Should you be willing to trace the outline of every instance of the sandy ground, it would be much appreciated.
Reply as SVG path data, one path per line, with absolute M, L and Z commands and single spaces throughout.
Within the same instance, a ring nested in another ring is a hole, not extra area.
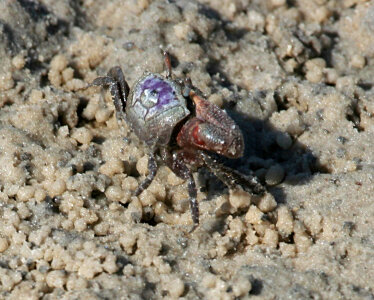
M 353 299 L 374 299 L 374 151 L 372 146 L 374 137 L 374 2 L 361 0 L 267 0 L 135 1 L 1 0 L 0 8 L 0 299 Z M 146 149 L 124 122 L 117 123 L 110 94 L 99 88 L 81 89 L 98 76 L 103 75 L 113 66 L 120 65 L 130 86 L 147 70 L 162 74 L 164 67 L 160 48 L 171 52 L 175 77 L 188 75 L 208 100 L 227 110 L 241 127 L 246 139 L 245 157 L 227 164 L 244 173 L 254 172 L 267 187 L 268 192 L 261 198 L 239 191 L 230 191 L 204 168 L 194 174 L 199 186 L 198 197 L 201 213 L 199 229 L 190 234 L 191 220 L 186 183 L 177 177 L 165 166 L 161 166 L 153 184 L 137 198 L 132 193 L 147 174 Z

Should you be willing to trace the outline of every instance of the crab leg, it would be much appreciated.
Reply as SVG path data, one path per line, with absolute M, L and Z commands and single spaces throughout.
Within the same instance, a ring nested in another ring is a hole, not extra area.
M 147 177 L 143 180 L 135 191 L 135 196 L 137 196 L 141 194 L 145 189 L 147 189 L 152 182 L 156 175 L 157 171 L 157 164 L 153 152 L 151 152 L 149 153 L 148 162 L 148 167 L 149 173 Z
M 120 67 L 118 66 L 114 66 L 116 67 L 111 68 L 108 73 L 108 76 L 113 78 L 117 83 L 119 87 L 119 90 L 122 96 L 121 100 L 122 98 L 125 102 L 127 98 L 129 93 L 129 87 L 126 81 L 123 73 Z
M 199 224 L 199 206 L 197 200 L 197 191 L 196 184 L 191 171 L 188 167 L 186 162 L 186 158 L 187 154 L 182 151 L 176 152 L 171 155 L 166 148 L 161 148 L 161 154 L 162 158 L 171 170 L 179 177 L 183 179 L 188 181 L 188 189 L 190 206 L 192 219 L 194 223 L 194 227 L 192 228 L 191 232 L 196 229 Z
M 125 109 L 126 105 L 126 101 L 129 93 L 129 87 L 122 72 L 121 67 L 117 66 L 110 69 L 107 76 L 101 77 L 96 78 L 88 87 L 93 86 L 108 86 L 113 99 L 114 104 L 117 112 L 117 116 L 119 116 L 124 119 Z
M 223 182 L 231 189 L 235 189 L 239 186 L 243 187 L 244 190 L 250 193 L 260 195 L 264 193 L 265 189 L 263 185 L 259 182 L 255 176 L 249 175 L 244 175 L 218 162 L 207 153 L 202 151 L 200 155 L 204 161 L 206 166 Z
M 192 231 L 199 225 L 199 206 L 197 200 L 197 190 L 195 181 L 193 177 L 192 172 L 188 171 L 188 187 L 190 206 L 191 212 L 193 223 L 194 221 L 194 227 Z

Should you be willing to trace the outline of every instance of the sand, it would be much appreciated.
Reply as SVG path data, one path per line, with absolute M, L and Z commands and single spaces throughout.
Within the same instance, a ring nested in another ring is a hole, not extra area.
M 52 1 L 2 0 L 0 7 L 0 299 L 374 299 L 374 149 L 374 86 L 374 2 L 361 0 L 306 0 L 288 1 L 202 0 Z M 195 173 L 201 214 L 199 227 L 191 234 L 192 221 L 189 206 L 187 184 L 164 166 L 160 166 L 155 181 L 139 197 L 134 196 L 134 191 L 147 174 L 147 149 L 130 130 L 129 124 L 117 120 L 110 93 L 97 87 L 83 88 L 117 64 L 121 67 L 130 86 L 146 71 L 165 74 L 161 49 L 171 53 L 174 77 L 188 76 L 209 101 L 225 109 L 239 125 L 246 139 L 245 157 L 225 163 L 244 174 L 255 173 L 268 189 L 264 196 L 253 196 L 241 190 L 230 190 L 204 168 Z

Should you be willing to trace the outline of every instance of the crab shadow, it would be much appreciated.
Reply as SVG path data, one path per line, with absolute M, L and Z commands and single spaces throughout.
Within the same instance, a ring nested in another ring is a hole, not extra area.
M 239 125 L 244 136 L 245 144 L 245 149 L 244 156 L 238 159 L 227 159 L 223 157 L 219 157 L 220 161 L 227 166 L 244 174 L 251 174 L 257 175 L 261 183 L 265 185 L 267 190 L 273 195 L 278 203 L 284 203 L 288 200 L 282 186 L 289 185 L 301 185 L 306 183 L 311 180 L 314 174 L 323 173 L 327 173 L 327 169 L 317 163 L 317 159 L 308 148 L 293 137 L 289 146 L 285 147 L 280 140 L 289 140 L 290 136 L 285 132 L 280 131 L 271 125 L 268 120 L 248 116 L 247 114 L 239 112 L 234 106 L 237 101 L 234 99 L 224 107 L 232 119 Z M 215 28 L 216 36 L 221 32 L 228 41 L 240 41 L 245 35 L 250 33 L 247 29 L 235 26 L 228 20 L 221 16 L 219 12 L 207 5 L 201 4 L 199 12 L 207 18 L 217 20 L 220 25 Z M 238 95 L 245 88 L 233 83 L 223 70 L 222 66 L 222 62 L 210 56 L 209 61 L 206 67 L 207 72 L 214 78 L 215 83 L 212 87 L 212 92 L 219 92 L 222 87 L 229 89 L 234 95 Z M 199 172 L 199 179 L 201 188 L 207 195 L 207 201 L 228 190 L 215 176 L 210 174 L 206 169 L 202 168 Z M 279 165 L 284 172 L 283 185 L 279 185 L 266 186 L 266 172 L 274 165 Z M 251 93 L 250 101 L 255 101 L 261 105 L 263 98 L 270 91 L 255 91 Z M 209 49 L 209 42 L 201 38 L 200 45 L 204 48 Z M 278 111 L 287 109 L 274 99 L 278 107 Z
M 223 164 L 245 175 L 253 174 L 257 176 L 259 180 L 274 197 L 278 203 L 286 203 L 286 195 L 282 186 L 287 185 L 302 185 L 310 181 L 315 174 L 323 173 L 327 173 L 327 170 L 317 164 L 317 159 L 307 147 L 293 138 L 289 139 L 290 137 L 287 133 L 280 131 L 273 127 L 268 121 L 249 117 L 242 113 L 230 109 L 226 109 L 231 118 L 239 125 L 243 134 L 245 143 L 245 149 L 243 157 L 236 159 L 219 158 Z M 207 170 L 203 169 L 199 174 L 199 179 L 203 184 L 201 189 L 207 193 L 207 201 L 223 193 L 227 188 L 212 174 L 208 175 Z M 266 184 L 266 173 L 271 167 L 277 165 L 284 171 L 283 185 L 278 184 L 270 186 Z M 283 139 L 287 139 L 292 142 L 286 149 L 283 144 L 278 141 Z
M 316 173 L 327 173 L 327 169 L 317 164 L 317 159 L 307 147 L 293 138 L 290 147 L 281 147 L 282 143 L 276 141 L 288 139 L 287 133 L 280 131 L 273 127 L 268 120 L 258 119 L 239 112 L 230 104 L 235 104 L 236 100 L 228 103 L 225 108 L 228 113 L 240 127 L 243 133 L 245 141 L 245 152 L 243 157 L 233 160 L 220 157 L 220 160 L 226 165 L 244 174 L 248 174 L 253 173 L 258 176 L 261 182 L 265 185 L 265 172 L 273 165 L 279 165 L 283 170 L 285 174 L 283 181 L 284 185 L 301 185 L 307 183 Z M 210 19 L 216 20 L 215 36 L 234 42 L 242 40 L 244 36 L 251 33 L 248 29 L 236 26 L 232 26 L 232 22 L 226 19 L 218 11 L 206 4 L 200 4 L 199 9 L 199 13 Z M 233 83 L 223 70 L 221 61 L 210 55 L 206 70 L 216 81 L 212 88 L 212 92 L 219 92 L 222 87 L 227 88 L 236 95 L 245 88 Z M 207 170 L 201 169 L 199 178 L 203 184 L 202 189 L 206 192 L 208 200 L 220 194 L 226 189 L 218 179 L 211 175 L 209 180 L 203 180 L 210 177 L 207 174 Z M 279 185 L 266 186 L 267 190 L 273 195 L 278 203 L 283 203 L 287 200 L 283 188 Z M 253 100 L 261 105 L 262 96 L 266 95 L 269 91 L 255 91 L 251 93 Z M 208 51 L 211 40 L 205 40 L 202 38 L 198 41 L 202 47 Z M 305 49 L 313 54 L 313 49 L 312 45 L 305 44 Z M 284 107 L 274 99 L 278 106 L 278 111 L 286 108 Z M 329 49 L 322 49 L 324 56 L 327 56 Z M 288 1 L 288 5 L 293 6 L 293 1 Z M 329 48 L 332 49 L 333 45 Z

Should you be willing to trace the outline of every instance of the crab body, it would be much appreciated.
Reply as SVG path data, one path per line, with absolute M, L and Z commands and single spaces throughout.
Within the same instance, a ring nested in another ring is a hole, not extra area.
M 226 112 L 198 95 L 189 80 L 173 80 L 171 74 L 171 66 L 169 56 L 165 51 L 164 55 L 167 72 L 166 78 L 162 75 L 146 72 L 134 85 L 131 92 L 119 66 L 110 69 L 107 76 L 96 78 L 90 86 L 108 86 L 112 95 L 118 118 L 126 120 L 139 139 L 148 146 L 148 164 L 149 174 L 139 185 L 135 192 L 136 196 L 148 187 L 153 180 L 157 172 L 157 164 L 156 153 L 159 153 L 161 160 L 178 176 L 188 181 L 188 188 L 192 217 L 195 229 L 199 223 L 199 212 L 197 200 L 197 190 L 191 170 L 203 166 L 207 167 L 230 188 L 236 188 L 238 185 L 251 193 L 261 194 L 265 191 L 263 187 L 254 176 L 245 176 L 219 163 L 212 157 L 211 153 L 216 153 L 229 158 L 237 158 L 243 156 L 244 146 L 243 136 L 239 128 Z
M 140 140 L 144 141 L 148 146 L 161 145 L 166 145 L 169 143 L 173 129 L 179 122 L 188 116 L 190 112 L 187 108 L 186 100 L 182 95 L 180 85 L 173 81 L 156 74 L 150 73 L 145 73 L 135 84 L 129 97 L 126 107 L 126 117 L 132 128 Z

